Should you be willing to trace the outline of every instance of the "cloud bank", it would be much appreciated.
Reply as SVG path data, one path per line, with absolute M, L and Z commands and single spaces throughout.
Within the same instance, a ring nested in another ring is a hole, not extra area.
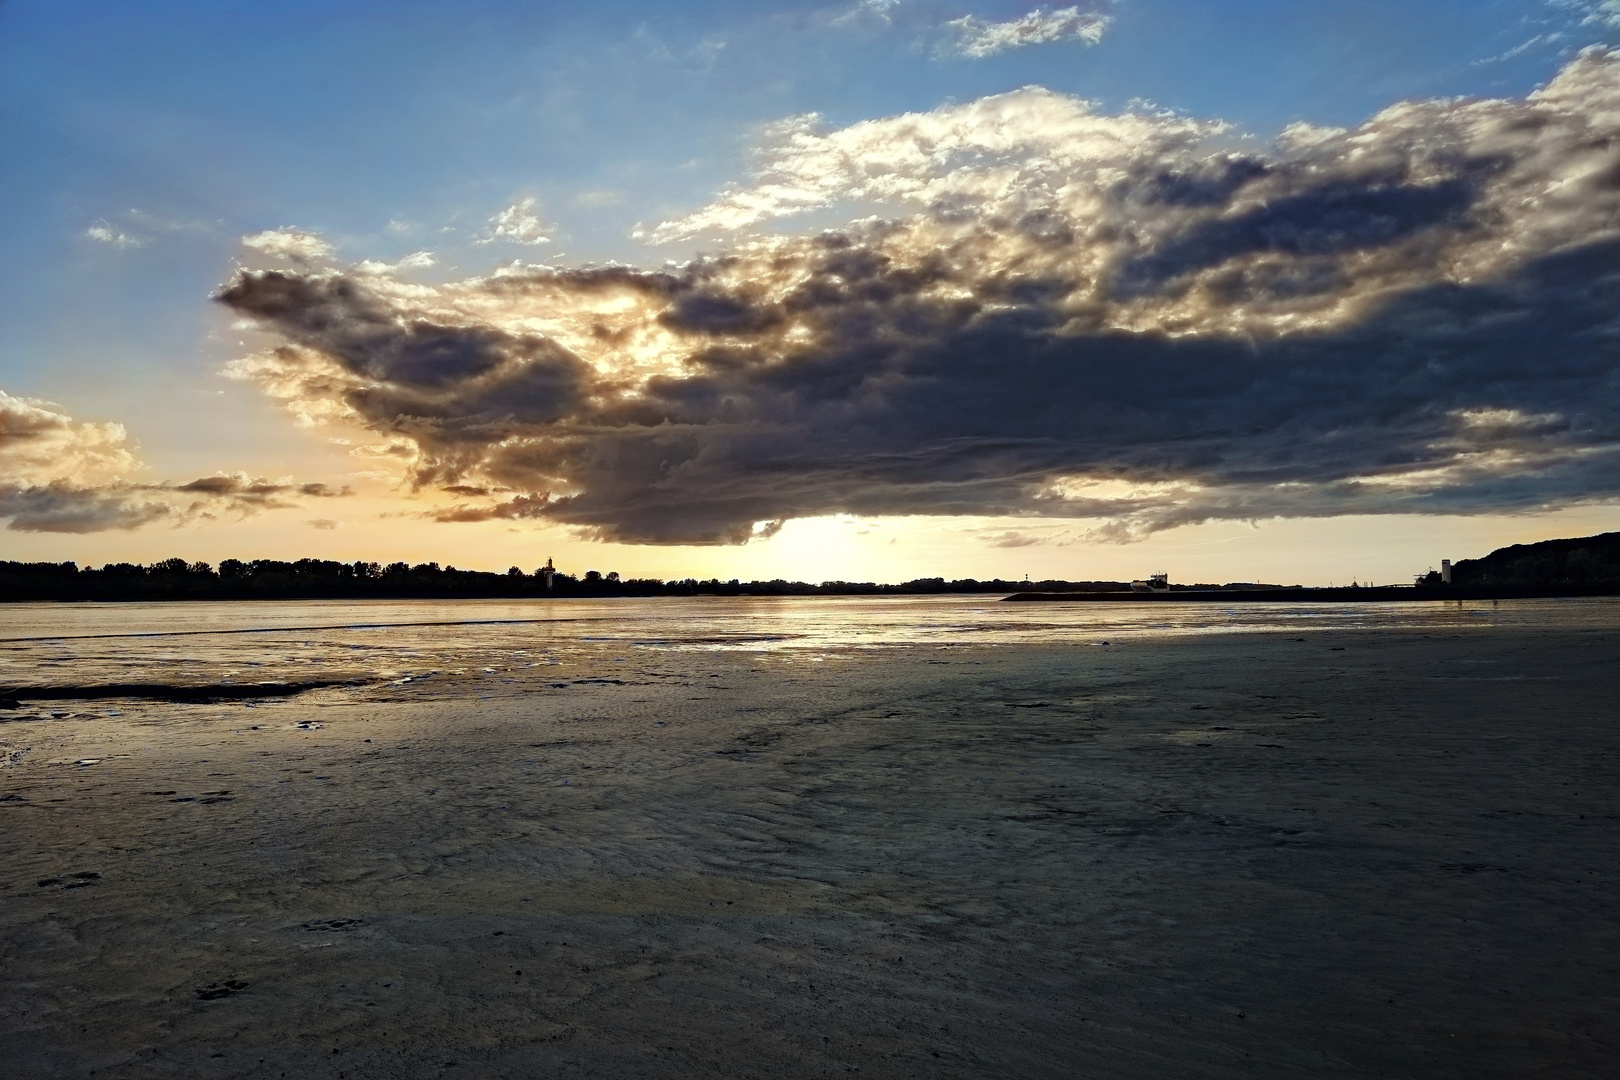
M 79 533 L 134 529 L 159 520 L 179 524 L 295 506 L 297 497 L 332 497 L 350 494 L 347 489 L 334 490 L 323 484 L 290 484 L 251 478 L 244 474 L 217 474 L 180 485 L 133 482 L 127 477 L 140 469 L 122 424 L 79 422 L 44 401 L 12 396 L 0 390 L 0 518 L 9 519 L 7 529 L 30 532 Z
M 829 131 L 802 117 L 770 132 L 756 177 L 650 236 L 729 235 L 719 253 L 665 269 L 521 267 L 434 287 L 330 268 L 243 270 L 217 296 L 284 342 L 236 367 L 306 418 L 369 428 L 377 455 L 399 461 L 416 487 L 441 492 L 440 520 L 537 519 L 573 525 L 598 538 L 641 543 L 739 543 L 769 532 L 787 518 L 831 514 L 1012 515 L 1096 519 L 1090 538 L 1125 541 L 1178 525 L 1217 519 L 1528 510 L 1620 497 L 1620 53 L 1588 49 L 1528 99 L 1401 102 L 1349 131 L 1296 125 L 1265 149 L 1216 122 L 1140 112 L 1114 116 L 1037 88 Z M 811 210 L 851 217 L 843 229 L 795 234 L 790 217 Z

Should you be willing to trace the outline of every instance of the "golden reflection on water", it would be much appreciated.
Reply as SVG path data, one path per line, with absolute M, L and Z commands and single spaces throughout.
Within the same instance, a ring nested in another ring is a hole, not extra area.
M 254 682 L 325 674 L 375 679 L 439 670 L 490 674 L 527 672 L 584 652 L 601 655 L 714 650 L 770 652 L 812 659 L 815 654 L 876 655 L 893 648 L 1019 645 L 1090 646 L 1218 633 L 1297 633 L 1352 629 L 1455 634 L 1489 626 L 1611 627 L 1620 622 L 1620 598 L 1464 602 L 1350 603 L 1206 603 L 1122 602 L 1006 603 L 994 596 L 944 597 L 714 597 L 522 601 L 318 601 L 7 605 L 0 637 L 0 680 L 9 685 L 164 680 Z

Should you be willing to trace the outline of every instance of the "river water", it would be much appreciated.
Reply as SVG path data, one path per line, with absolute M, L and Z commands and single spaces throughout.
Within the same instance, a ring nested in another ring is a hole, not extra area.
M 1016 603 L 963 597 L 581 600 L 0 605 L 0 678 L 20 705 L 0 713 L 0 1076 L 201 1078 L 485 1076 L 936 1080 L 1206 1077 L 1598 1078 L 1613 1075 L 1620 751 L 1620 598 L 1402 604 Z
M 461 676 L 462 687 L 482 676 L 508 683 L 547 677 L 546 668 L 589 658 L 604 664 L 634 663 L 650 654 L 723 650 L 771 653 L 784 661 L 877 658 L 889 650 L 923 647 L 1073 644 L 1082 646 L 1233 633 L 1309 634 L 1331 629 L 1463 634 L 1476 629 L 1600 629 L 1620 626 L 1620 598 L 1414 603 L 1006 603 L 989 597 L 716 597 L 522 601 L 482 600 L 13 604 L 0 607 L 0 686 L 144 683 L 192 686 L 320 679 L 407 680 L 441 672 Z

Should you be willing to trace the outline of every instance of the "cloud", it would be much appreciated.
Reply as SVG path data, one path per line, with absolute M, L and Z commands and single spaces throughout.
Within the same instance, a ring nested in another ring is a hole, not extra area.
M 147 241 L 138 235 L 117 231 L 104 220 L 85 229 L 85 236 L 93 240 L 121 249 L 142 247 Z
M 1580 25 L 1596 26 L 1611 30 L 1620 29 L 1620 0 L 1547 0 L 1554 7 L 1569 11 L 1580 18 Z
M 593 189 L 582 191 L 573 196 L 570 201 L 574 206 L 592 208 L 608 207 L 622 205 L 625 201 L 625 195 L 621 191 L 609 189 Z
M 1112 0 L 1103 0 L 1057 9 L 1037 7 L 1018 18 L 999 22 L 988 21 L 972 14 L 946 19 L 942 4 L 928 0 L 863 0 L 826 20 L 826 25 L 839 30 L 885 34 L 899 33 L 910 39 L 913 46 L 941 58 L 963 57 L 979 59 L 1024 46 L 1061 42 L 1079 42 L 1090 46 L 1099 43 L 1113 19 L 1103 10 L 1112 6 Z
M 287 508 L 297 504 L 282 501 L 289 497 L 328 498 L 348 497 L 353 494 L 351 488 L 334 489 L 323 483 L 306 483 L 276 482 L 239 472 L 231 474 L 217 473 L 185 484 L 146 490 L 166 490 L 178 493 L 230 499 L 234 509 L 256 509 Z
M 433 253 L 423 250 L 406 255 L 392 263 L 369 260 L 362 261 L 353 268 L 358 273 L 390 275 L 412 270 L 423 269 L 437 264 Z
M 245 246 L 271 256 L 285 258 L 301 263 L 319 262 L 330 258 L 333 253 L 333 246 L 319 234 L 288 228 L 280 228 L 242 237 L 241 243 Z
M 1567 40 L 1567 34 L 1556 32 L 1533 36 L 1516 46 L 1496 55 L 1472 61 L 1470 66 L 1485 66 L 1513 59 L 1533 49 L 1550 47 Z M 1615 1 L 1620 5 L 1620 0 Z
M 1268 148 L 1215 122 L 1150 112 L 1100 115 L 1084 102 L 1036 88 L 830 131 L 800 117 L 769 136 L 756 177 L 661 230 L 666 237 L 752 228 L 811 209 L 847 212 L 852 223 L 829 232 L 733 235 L 716 254 L 676 267 L 517 267 L 429 288 L 336 269 L 242 270 L 217 298 L 284 341 L 236 367 L 306 419 L 369 429 L 378 461 L 395 461 L 416 488 L 452 502 L 426 512 L 442 521 L 539 520 L 572 525 L 600 539 L 644 543 L 744 543 L 792 516 L 918 514 L 1093 519 L 1089 539 L 1123 542 L 1196 521 L 1352 514 L 1513 512 L 1620 498 L 1620 53 L 1588 49 L 1527 99 L 1403 101 L 1351 129 L 1292 129 Z
M 130 530 L 170 516 L 174 509 L 162 501 L 141 499 L 116 488 L 109 490 L 82 488 L 59 482 L 24 488 L 0 487 L 0 517 L 10 518 L 7 528 L 16 531 L 81 534 L 113 530 Z
M 527 197 L 492 216 L 484 234 L 474 242 L 484 244 L 503 241 L 527 245 L 540 245 L 549 243 L 548 228 L 537 214 L 538 202 L 534 197 Z
M 1038 8 L 1015 20 L 988 23 L 970 15 L 948 22 L 945 26 L 954 33 L 954 40 L 940 48 L 974 59 L 1029 45 L 1068 41 L 1094 45 L 1100 42 L 1112 20 L 1112 16 L 1072 6 L 1054 10 Z
M 973 538 L 995 548 L 1011 549 L 1022 547 L 1044 545 L 1058 540 L 1065 533 L 1047 534 L 1036 533 L 1020 530 L 1004 530 L 994 533 L 978 534 Z
M 887 27 L 893 23 L 896 10 L 904 4 L 906 0 L 860 0 L 855 5 L 828 18 L 828 25 L 843 28 L 874 24 Z
M 103 218 L 86 228 L 83 235 L 96 242 L 120 249 L 130 249 L 144 247 L 162 237 L 173 236 L 214 239 L 221 235 L 223 222 L 192 219 L 173 218 L 135 208 L 131 208 L 115 216 L 121 223 L 115 224 Z
M 77 533 L 133 529 L 162 519 L 178 524 L 217 518 L 221 514 L 239 516 L 297 505 L 287 499 L 347 496 L 350 489 L 335 490 L 319 483 L 296 484 L 251 478 L 244 473 L 218 474 L 180 485 L 141 483 L 128 478 L 141 469 L 122 424 L 78 422 L 48 402 L 12 396 L 0 390 L 0 518 L 9 519 L 7 528 L 15 531 Z
M 78 483 L 97 483 L 119 479 L 139 468 L 125 430 L 121 424 L 78 422 L 49 402 L 13 396 L 0 390 L 0 482 L 16 485 L 62 480 Z
M 630 49 L 619 50 L 621 58 L 644 66 L 648 61 L 671 68 L 691 72 L 711 72 L 717 59 L 727 47 L 727 41 L 714 37 L 709 37 L 687 44 L 678 44 L 655 33 L 649 24 L 643 23 L 636 28 L 629 39 Z
M 47 402 L 13 396 L 0 390 L 0 517 L 11 519 L 8 527 L 22 531 L 84 532 L 134 528 L 166 515 L 170 508 L 159 502 L 130 495 L 130 486 L 124 478 L 139 467 L 123 427 L 116 423 L 80 423 Z
M 338 521 L 330 519 L 312 519 L 305 523 L 316 530 L 327 531 L 337 530 L 341 526 Z
M 910 211 L 922 211 L 939 221 L 985 217 L 987 208 L 1004 215 L 1043 213 L 1077 216 L 1078 206 L 1063 205 L 1064 188 L 1079 184 L 1098 193 L 1118 171 L 1183 170 L 1202 145 L 1229 130 L 1224 123 L 1136 112 L 1111 117 L 1096 113 L 1088 102 L 1034 87 L 933 110 L 860 123 L 826 132 L 815 114 L 791 118 L 765 129 L 758 170 L 750 183 L 733 187 L 710 205 L 652 228 L 645 238 L 658 244 L 703 234 L 733 232 L 775 219 L 842 205 L 878 203 Z
M 300 503 L 288 500 L 300 495 L 334 496 L 351 494 L 346 488 L 339 492 L 321 490 L 326 486 L 277 484 L 239 474 L 235 477 L 209 477 L 179 485 L 115 482 L 93 487 L 60 480 L 24 486 L 0 483 L 0 518 L 10 518 L 7 528 L 15 531 L 81 534 L 113 530 L 132 530 L 160 520 L 178 526 L 228 517 L 243 518 L 262 511 L 295 508 Z

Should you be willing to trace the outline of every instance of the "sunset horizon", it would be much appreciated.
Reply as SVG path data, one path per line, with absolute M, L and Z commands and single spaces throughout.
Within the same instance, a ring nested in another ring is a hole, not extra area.
M 1620 0 L 0 0 L 0 1076 L 113 1080 L 562 1080 L 1237 1080 L 1609 1080 L 1620 1057 L 1615 907 L 1620 867 Z
M 79 145 L 99 166 L 65 174 L 52 153 L 17 172 L 2 324 L 0 506 L 7 558 L 92 564 L 255 557 L 434 561 L 496 569 L 550 556 L 639 576 L 902 580 L 921 575 L 1122 579 L 1165 565 L 1187 579 L 1393 580 L 1510 544 L 1620 529 L 1605 382 L 1614 376 L 1603 287 L 1571 289 L 1613 262 L 1615 198 L 1600 146 L 1617 107 L 1613 18 L 1602 4 L 1524 2 L 1392 52 L 1378 5 L 1330 16 L 1259 3 L 1179 24 L 1138 3 L 959 14 L 922 0 L 867 0 L 834 10 L 806 3 L 753 12 L 714 2 L 673 12 L 625 6 L 628 24 L 561 6 L 522 12 L 493 2 L 452 32 L 434 7 L 410 7 L 315 94 L 290 88 L 275 111 L 193 91 L 231 57 L 272 65 L 301 33 L 328 49 L 350 42 L 366 6 L 274 22 L 250 42 L 226 14 L 130 23 L 118 7 L 8 5 L 0 20 L 12 80 L 37 106 L 24 145 Z M 78 84 L 27 81 L 72 32 L 93 74 Z M 71 119 L 115 99 L 130 119 L 118 135 Z M 1195 31 L 1213 42 L 1267 39 L 1263 53 L 1189 52 Z M 434 63 L 408 90 L 382 49 Z M 343 107 L 356 108 L 372 150 L 339 139 Z M 761 57 L 819 57 L 773 84 Z M 588 55 L 621 73 L 582 97 Z M 1405 10 L 1409 34 L 1445 15 L 1440 3 Z M 530 59 L 573 57 L 520 91 Z M 478 93 L 513 94 L 498 126 Z

